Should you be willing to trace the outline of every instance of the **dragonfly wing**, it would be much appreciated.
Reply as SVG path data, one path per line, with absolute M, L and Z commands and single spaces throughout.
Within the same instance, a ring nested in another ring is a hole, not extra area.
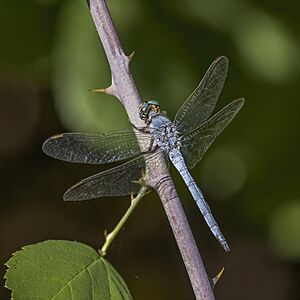
M 126 159 L 141 153 L 141 151 L 135 133 L 130 131 L 123 131 L 110 134 L 103 134 L 99 133 L 95 134 L 85 133 L 65 133 L 53 136 L 46 140 L 43 145 L 42 148 L 45 153 L 51 157 L 65 161 L 76 163 L 99 164 L 109 163 Z M 150 135 L 145 134 L 140 138 L 148 139 L 148 144 L 150 144 Z
M 137 182 L 143 175 L 143 170 L 145 170 L 145 164 L 143 156 L 140 156 L 136 158 L 125 163 L 121 165 L 99 173 L 92 176 L 84 179 L 73 186 L 65 192 L 64 197 L 64 201 L 79 201 L 93 199 L 108 196 L 123 196 L 138 192 L 140 186 Z
M 202 158 L 205 153 L 219 134 L 223 131 L 232 120 L 241 108 L 244 103 L 244 99 L 242 98 L 233 101 L 212 117 L 197 128 L 185 135 L 183 135 L 181 140 L 182 144 L 181 151 L 184 157 L 186 164 L 190 169 L 194 167 Z
M 145 169 L 147 172 L 147 176 L 152 176 L 160 164 L 161 157 L 166 158 L 166 154 L 161 152 L 159 149 L 156 151 L 147 153 L 111 169 L 104 171 L 84 179 L 67 190 L 64 195 L 64 201 L 79 201 L 93 199 L 110 196 L 123 196 L 135 193 L 137 193 L 140 188 L 139 180 L 145 176 Z M 145 160 L 150 161 L 146 170 Z M 164 156 L 158 155 L 160 152 Z
M 213 111 L 224 84 L 227 75 L 228 67 L 228 59 L 224 56 L 223 56 L 216 59 L 211 65 L 205 74 L 203 78 L 200 83 L 194 91 L 183 104 L 178 111 L 175 117 L 174 123 L 175 123 L 178 131 L 184 134 L 196 128 L 205 121 L 207 120 Z

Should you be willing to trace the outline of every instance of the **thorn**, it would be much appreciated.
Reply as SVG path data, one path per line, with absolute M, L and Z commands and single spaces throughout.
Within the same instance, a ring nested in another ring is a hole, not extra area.
M 133 183 L 140 184 L 140 179 L 138 180 L 132 180 L 131 182 Z
M 135 53 L 135 51 L 133 51 L 128 57 L 130 63 Z
M 107 229 L 104 230 L 104 235 L 105 239 L 107 239 L 108 233 L 107 234 Z
M 94 92 L 97 93 L 105 93 L 106 91 L 106 89 L 89 89 L 88 91 Z
M 224 266 L 221 270 L 216 276 L 212 278 L 212 281 L 213 289 L 221 277 L 224 271 Z
M 130 197 L 130 203 L 132 204 L 133 203 L 135 199 L 134 194 L 131 194 Z
M 115 96 L 115 91 L 113 87 L 111 86 L 113 85 L 109 86 L 108 88 L 92 89 L 89 89 L 89 91 L 97 93 L 104 93 Z
M 130 182 L 134 183 L 139 184 L 137 185 L 144 186 L 145 185 L 144 178 L 143 179 L 144 175 L 142 173 L 142 177 L 137 180 L 133 180 Z
M 150 189 L 145 192 L 145 196 L 152 192 L 152 189 Z

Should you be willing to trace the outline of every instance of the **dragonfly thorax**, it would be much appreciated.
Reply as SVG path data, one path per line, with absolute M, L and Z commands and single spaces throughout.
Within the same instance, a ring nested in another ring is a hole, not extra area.
M 174 123 L 170 121 L 165 112 L 151 108 L 147 111 L 147 117 L 145 120 L 148 126 L 150 132 L 154 139 L 155 145 L 162 149 L 164 151 L 168 152 L 175 148 L 179 149 L 181 145 L 180 142 L 180 138 L 177 131 Z M 151 100 L 149 106 L 156 104 L 151 102 L 155 100 Z M 146 108 L 146 103 L 145 106 Z
M 169 152 L 174 149 L 179 149 L 181 145 L 180 140 L 180 138 L 176 130 L 176 126 L 171 122 L 169 121 L 158 127 L 152 127 L 153 124 L 150 125 L 150 130 L 154 138 L 155 144 L 159 147 L 164 151 Z M 158 117 L 162 119 L 162 116 Z

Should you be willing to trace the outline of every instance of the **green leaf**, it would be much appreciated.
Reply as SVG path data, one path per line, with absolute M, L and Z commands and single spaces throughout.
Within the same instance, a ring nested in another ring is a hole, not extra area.
M 6 282 L 5 286 L 12 291 L 12 299 L 17 300 L 53 299 L 58 300 L 74 299 L 79 300 L 87 299 L 108 300 L 123 300 L 132 299 L 129 291 L 123 279 L 112 266 L 109 262 L 99 255 L 94 249 L 87 245 L 77 242 L 58 240 L 51 240 L 32 245 L 26 246 L 12 256 L 6 264 L 8 269 L 5 275 Z

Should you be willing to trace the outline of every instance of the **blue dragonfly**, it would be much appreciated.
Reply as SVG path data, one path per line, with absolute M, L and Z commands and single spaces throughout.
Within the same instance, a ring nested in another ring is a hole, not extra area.
M 139 179 L 146 174 L 148 177 L 156 169 L 162 156 L 171 161 L 182 177 L 211 231 L 225 251 L 230 251 L 229 247 L 201 191 L 189 172 L 202 158 L 207 150 L 216 138 L 227 126 L 233 119 L 244 103 L 243 97 L 233 101 L 217 113 L 211 116 L 223 87 L 228 72 L 228 59 L 223 56 L 216 59 L 208 69 L 199 85 L 183 104 L 178 111 L 173 122 L 169 119 L 156 100 L 143 101 L 139 109 L 140 118 L 146 123 L 144 128 L 135 128 L 135 131 L 122 131 L 109 134 L 97 133 L 65 133 L 53 136 L 46 140 L 43 145 L 43 151 L 48 155 L 54 158 L 74 163 L 95 164 L 103 164 L 126 160 L 122 164 L 84 179 L 67 190 L 64 195 L 64 201 L 76 201 L 92 199 L 108 196 L 119 196 L 137 193 L 140 188 Z M 140 150 L 143 143 L 143 151 Z

